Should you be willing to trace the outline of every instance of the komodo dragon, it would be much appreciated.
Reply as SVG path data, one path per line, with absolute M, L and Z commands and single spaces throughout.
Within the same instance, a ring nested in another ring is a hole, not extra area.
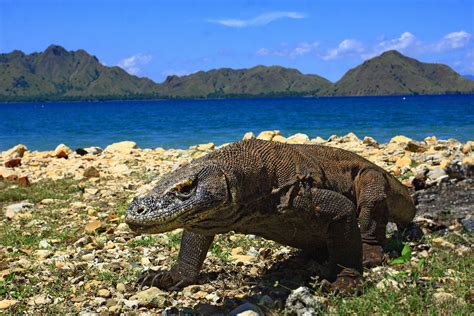
M 361 157 L 346 150 L 316 145 L 294 145 L 253 139 L 234 143 L 198 159 L 166 175 L 148 195 L 133 200 L 125 216 L 126 223 L 137 233 L 161 233 L 184 227 L 177 263 L 168 271 L 151 271 L 141 277 L 142 284 L 168 289 L 176 289 L 195 283 L 206 255 L 215 235 L 232 231 L 247 234 L 253 234 L 313 253 L 327 251 L 332 278 L 331 290 L 347 293 L 360 288 L 362 267 L 380 264 L 382 260 L 386 224 L 390 220 L 402 226 L 409 224 L 415 215 L 415 206 L 406 188 L 398 181 L 381 168 Z

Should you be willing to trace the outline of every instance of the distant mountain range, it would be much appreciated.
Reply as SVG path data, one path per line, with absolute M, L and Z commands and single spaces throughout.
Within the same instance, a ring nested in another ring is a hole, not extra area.
M 465 93 L 474 93 L 474 81 L 466 79 L 445 65 L 423 63 L 403 55 L 396 51 L 388 51 L 348 71 L 340 80 L 335 83 L 316 75 L 302 74 L 299 70 L 277 66 L 258 66 L 248 69 L 236 69 L 224 68 L 207 71 L 202 71 L 186 76 L 168 76 L 164 82 L 159 84 L 147 78 L 141 78 L 129 74 L 119 67 L 108 67 L 101 64 L 96 57 L 89 54 L 85 50 L 69 51 L 60 46 L 51 45 L 44 52 L 27 55 L 20 51 L 0 55 L 0 101 L 85 100 L 118 99 L 199 98 L 298 96 L 366 96 Z

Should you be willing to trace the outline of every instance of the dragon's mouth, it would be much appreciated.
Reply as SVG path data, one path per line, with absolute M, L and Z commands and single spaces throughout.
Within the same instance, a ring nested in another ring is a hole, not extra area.
M 139 234 L 153 234 L 164 233 L 182 227 L 182 226 L 177 223 L 169 222 L 167 223 L 157 224 L 145 225 L 141 224 L 139 225 L 135 224 L 127 223 L 130 228 L 134 233 Z

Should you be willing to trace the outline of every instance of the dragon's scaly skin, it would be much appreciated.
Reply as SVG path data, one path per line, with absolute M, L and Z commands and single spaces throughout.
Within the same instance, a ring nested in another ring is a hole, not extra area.
M 415 213 L 415 206 L 406 188 L 396 179 L 378 166 L 351 152 L 330 147 L 311 145 L 291 145 L 252 139 L 234 143 L 192 162 L 165 176 L 148 195 L 133 201 L 126 215 L 126 221 L 134 231 L 145 233 L 160 233 L 179 228 L 184 228 L 178 261 L 170 271 L 154 272 L 143 278 L 144 283 L 164 288 L 179 288 L 195 282 L 215 234 L 235 231 L 240 233 L 253 234 L 314 253 L 327 249 L 334 279 L 333 288 L 343 291 L 360 286 L 362 263 L 366 266 L 381 264 L 386 225 L 389 220 L 403 226 L 411 222 Z

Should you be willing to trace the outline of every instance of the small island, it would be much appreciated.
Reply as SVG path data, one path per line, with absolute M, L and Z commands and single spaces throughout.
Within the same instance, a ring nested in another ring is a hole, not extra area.
M 68 51 L 59 45 L 51 45 L 44 52 L 27 55 L 20 51 L 0 55 L 0 101 L 47 101 L 156 99 L 195 98 L 278 97 L 307 96 L 313 97 L 330 96 L 372 96 L 474 93 L 474 81 L 466 79 L 446 65 L 423 63 L 393 50 L 385 52 L 348 71 L 341 79 L 334 83 L 318 75 L 304 74 L 295 69 L 278 66 L 258 66 L 247 69 L 220 68 L 208 71 L 201 71 L 185 76 L 168 76 L 164 82 L 156 83 L 147 78 L 142 78 L 129 74 L 118 66 L 110 67 L 102 65 L 96 57 L 91 55 L 84 50 Z

